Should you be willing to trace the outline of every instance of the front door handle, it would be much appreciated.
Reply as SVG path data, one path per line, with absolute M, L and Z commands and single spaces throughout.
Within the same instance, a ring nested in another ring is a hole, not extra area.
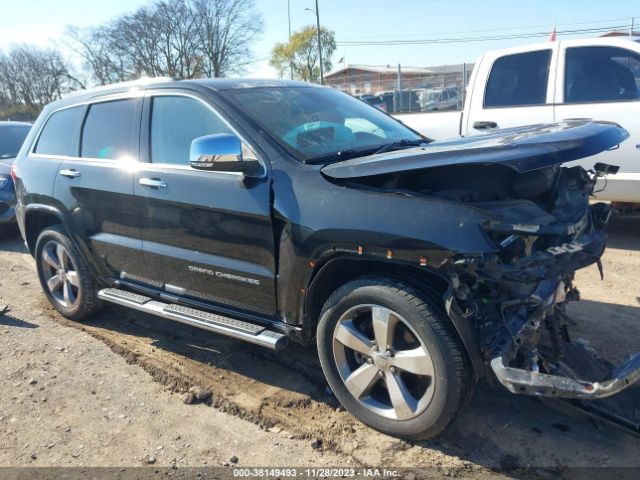
M 473 128 L 476 129 L 480 130 L 487 129 L 497 128 L 497 123 L 493 121 L 478 121 L 473 123 Z
M 143 186 L 147 186 L 153 188 L 166 188 L 167 186 L 166 182 L 162 181 L 161 179 L 153 178 L 140 178 L 139 180 L 139 184 Z
M 74 169 L 63 169 L 59 171 L 60 176 L 61 175 L 70 178 L 76 178 L 82 176 L 80 175 L 82 174 Z

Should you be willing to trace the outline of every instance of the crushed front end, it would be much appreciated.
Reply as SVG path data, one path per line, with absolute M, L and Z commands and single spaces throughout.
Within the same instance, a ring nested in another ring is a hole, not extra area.
M 496 202 L 478 202 L 474 207 L 490 211 L 498 218 L 484 222 L 483 227 L 500 249 L 495 254 L 459 255 L 447 268 L 452 289 L 451 308 L 472 321 L 475 326 L 484 362 L 490 366 L 498 381 L 513 393 L 573 399 L 598 399 L 616 394 L 640 379 L 640 354 L 635 355 L 622 365 L 605 370 L 593 366 L 603 364 L 593 349 L 585 341 L 573 341 L 569 329 L 575 322 L 567 313 L 567 302 L 579 300 L 580 294 L 573 284 L 575 270 L 596 263 L 602 276 L 601 256 L 604 251 L 606 240 L 604 229 L 611 215 L 611 207 L 602 203 L 590 204 L 589 199 L 595 183 L 596 172 L 588 173 L 579 167 L 568 168 L 554 167 L 545 171 L 530 172 L 533 176 L 548 177 L 549 187 L 534 197 L 536 201 L 519 199 Z
M 640 385 L 631 386 L 640 378 L 640 354 L 617 367 L 600 358 L 585 341 L 571 338 L 570 330 L 575 321 L 567 314 L 567 304 L 581 297 L 573 282 L 576 270 L 596 263 L 603 275 L 600 259 L 605 249 L 606 237 L 604 231 L 613 211 L 608 204 L 592 202 L 596 180 L 617 170 L 614 166 L 598 163 L 588 172 L 569 163 L 615 148 L 629 136 L 619 125 L 607 122 L 572 120 L 557 123 L 497 130 L 492 133 L 433 142 L 424 145 L 331 164 L 321 169 L 324 175 L 343 185 L 390 194 L 387 201 L 399 204 L 406 198 L 424 198 L 422 206 L 396 210 L 396 221 L 415 226 L 422 217 L 425 227 L 419 239 L 448 250 L 446 258 L 437 264 L 437 273 L 448 278 L 449 289 L 445 295 L 445 306 L 475 365 L 484 364 L 485 370 L 513 393 L 565 399 L 585 403 L 618 420 L 625 415 L 630 426 L 640 434 Z M 608 403 L 614 399 L 626 413 L 616 414 Z M 625 388 L 628 392 L 607 399 Z

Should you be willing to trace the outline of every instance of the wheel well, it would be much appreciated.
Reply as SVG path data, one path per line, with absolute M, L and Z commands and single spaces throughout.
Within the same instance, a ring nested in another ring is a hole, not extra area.
M 358 277 L 365 275 L 379 275 L 398 279 L 421 291 L 429 290 L 431 294 L 436 293 L 440 296 L 446 292 L 449 285 L 447 281 L 435 273 L 427 269 L 398 264 L 363 259 L 345 258 L 338 258 L 329 261 L 318 270 L 309 287 L 305 301 L 304 312 L 305 323 L 315 326 L 319 318 L 320 313 L 325 302 L 334 291 L 342 285 Z
M 27 244 L 29 251 L 33 254 L 35 250 L 36 241 L 40 233 L 45 229 L 53 225 L 61 224 L 60 219 L 55 215 L 49 212 L 41 211 L 28 212 L 25 218 L 25 235 Z
M 381 261 L 372 261 L 363 259 L 343 258 L 337 258 L 328 262 L 317 272 L 308 289 L 305 301 L 304 326 L 310 336 L 314 334 L 322 307 L 331 294 L 342 285 L 358 277 L 365 275 L 377 275 L 394 278 L 405 283 L 414 288 L 423 295 L 430 297 L 432 301 L 442 302 L 441 306 L 445 312 L 445 302 L 444 298 L 450 287 L 449 282 L 432 270 L 399 264 L 392 264 Z M 473 371 L 474 383 L 479 377 L 483 369 L 483 365 L 475 334 L 473 328 L 464 317 L 458 320 L 455 316 L 448 315 L 451 321 L 451 326 L 462 343 L 467 358 Z

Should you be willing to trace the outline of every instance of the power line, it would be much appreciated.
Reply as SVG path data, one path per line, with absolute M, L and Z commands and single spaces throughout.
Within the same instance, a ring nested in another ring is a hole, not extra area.
M 444 0 L 407 0 L 405 1 L 401 0 L 392 2 L 386 1 L 382 3 L 370 3 L 369 0 L 364 0 L 364 3 L 360 5 L 354 5 L 352 4 L 348 5 L 342 4 L 336 7 L 324 7 L 323 10 L 341 12 L 347 10 L 369 10 L 375 8 L 385 8 L 387 9 L 399 6 L 422 5 L 436 3 L 446 1 Z
M 538 32 L 489 36 L 458 37 L 438 38 L 428 38 L 413 40 L 393 39 L 365 41 L 336 41 L 337 46 L 379 46 L 412 45 L 441 44 L 479 42 L 505 40 L 549 37 L 549 31 L 544 32 Z M 557 35 L 563 35 L 567 36 L 574 35 L 580 35 L 606 32 L 614 30 L 629 29 L 629 24 L 594 28 L 566 30 L 557 31 Z
M 630 17 L 626 17 L 602 20 L 595 20 L 589 21 L 551 24 L 537 25 L 504 27 L 500 28 L 480 29 L 469 30 L 451 31 L 451 30 L 435 32 L 430 32 L 435 35 L 444 34 L 450 35 L 453 34 L 461 34 L 480 33 L 517 30 L 521 32 L 525 30 L 536 28 L 547 28 L 572 26 L 581 25 L 588 25 L 617 22 L 625 21 L 625 20 L 629 21 Z M 343 41 L 365 41 L 370 38 L 380 38 L 379 34 L 375 35 L 368 35 L 352 37 L 341 37 Z M 424 33 L 414 33 L 412 34 L 399 34 L 397 38 L 412 37 L 419 37 L 424 35 Z

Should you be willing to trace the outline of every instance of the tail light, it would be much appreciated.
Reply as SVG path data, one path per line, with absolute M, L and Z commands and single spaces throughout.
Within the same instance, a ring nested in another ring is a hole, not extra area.
M 17 167 L 15 163 L 15 161 L 12 165 L 11 172 L 11 176 L 13 180 L 14 184 L 15 184 L 17 176 Z

